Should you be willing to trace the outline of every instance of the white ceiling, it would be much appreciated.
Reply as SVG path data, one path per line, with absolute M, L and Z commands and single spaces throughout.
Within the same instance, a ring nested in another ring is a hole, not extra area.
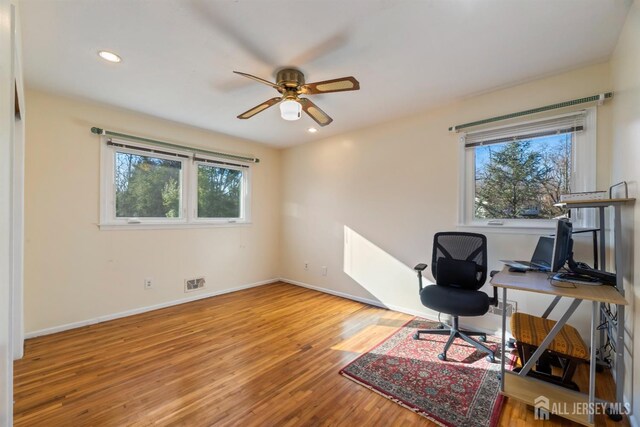
M 290 146 L 374 124 L 469 95 L 607 59 L 615 45 L 631 0 L 203 0 L 24 0 L 21 4 L 25 77 L 27 86 L 90 99 L 219 132 L 279 146 Z M 335 120 L 314 135 L 305 130 L 316 123 L 306 116 L 294 123 L 281 120 L 278 107 L 273 107 L 247 120 L 235 119 L 238 114 L 278 94 L 273 89 L 231 73 L 235 69 L 274 81 L 275 71 L 284 66 L 300 67 L 309 82 L 353 75 L 361 82 L 361 91 L 316 95 L 311 98 Z M 95 53 L 100 49 L 112 50 L 123 57 L 122 64 L 106 64 Z M 117 123 L 99 123 L 98 116 L 95 124 L 117 128 Z

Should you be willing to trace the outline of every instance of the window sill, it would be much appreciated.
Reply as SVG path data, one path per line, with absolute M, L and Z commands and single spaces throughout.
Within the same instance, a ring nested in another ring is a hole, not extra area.
M 532 225 L 527 226 L 521 225 L 500 225 L 478 224 L 457 224 L 457 229 L 471 232 L 505 234 L 511 234 L 544 235 L 555 234 L 555 227 L 544 225 L 540 225 L 536 226 Z
M 101 231 L 120 230 L 149 230 L 172 229 L 192 229 L 215 228 L 242 227 L 252 225 L 252 222 L 226 222 L 214 223 L 198 222 L 196 223 L 179 223 L 173 224 L 161 223 L 149 223 L 125 224 L 119 223 L 115 224 L 111 223 L 97 224 Z
M 541 225 L 500 225 L 478 224 L 459 224 L 455 226 L 458 230 L 462 230 L 470 232 L 486 233 L 507 234 L 544 235 L 553 235 L 556 231 L 555 226 Z M 586 229 L 593 229 L 594 227 L 575 226 L 574 231 L 575 232 Z

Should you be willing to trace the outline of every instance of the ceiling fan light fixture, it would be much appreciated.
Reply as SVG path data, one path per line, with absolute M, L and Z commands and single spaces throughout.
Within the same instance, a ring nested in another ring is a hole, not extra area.
M 289 99 L 280 103 L 281 116 L 284 120 L 293 121 L 300 119 L 301 117 L 302 106 L 298 102 L 294 100 Z

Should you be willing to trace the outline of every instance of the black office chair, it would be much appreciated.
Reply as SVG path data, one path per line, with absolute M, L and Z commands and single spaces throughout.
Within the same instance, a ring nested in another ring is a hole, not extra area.
M 461 338 L 481 351 L 488 353 L 487 360 L 495 362 L 495 352 L 485 345 L 471 338 L 471 336 L 478 336 L 480 341 L 486 341 L 486 334 L 479 332 L 463 331 L 459 329 L 459 316 L 481 316 L 487 313 L 490 305 L 498 305 L 497 290 L 494 286 L 494 295 L 491 299 L 487 294 L 478 290 L 485 282 L 487 275 L 487 248 L 486 237 L 481 234 L 457 232 L 441 232 L 435 234 L 433 243 L 432 272 L 437 284 L 423 288 L 422 281 L 422 272 L 428 265 L 420 263 L 414 268 L 418 275 L 421 301 L 424 306 L 438 312 L 452 315 L 452 326 L 442 324 L 436 329 L 420 330 L 415 333 L 414 339 L 420 339 L 420 334 L 450 335 L 442 353 L 438 355 L 439 359 L 445 361 L 447 353 L 455 338 Z

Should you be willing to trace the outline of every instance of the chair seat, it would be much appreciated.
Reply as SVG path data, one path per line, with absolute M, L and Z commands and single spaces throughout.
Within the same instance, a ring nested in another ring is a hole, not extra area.
M 487 313 L 490 305 L 489 295 L 481 291 L 465 290 L 446 286 L 432 285 L 424 288 L 420 293 L 421 302 L 425 306 L 433 310 L 455 316 L 481 316 Z

